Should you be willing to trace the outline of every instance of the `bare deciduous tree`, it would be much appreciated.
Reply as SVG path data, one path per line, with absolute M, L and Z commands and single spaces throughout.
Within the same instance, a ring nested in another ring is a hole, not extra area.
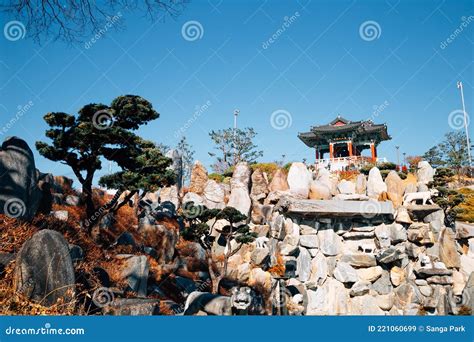
M 25 25 L 28 36 L 39 42 L 45 39 L 62 40 L 68 42 L 79 42 L 103 29 L 108 25 L 113 18 L 121 17 L 126 12 L 134 12 L 141 13 L 152 21 L 160 20 L 168 16 L 175 18 L 182 12 L 189 0 L 109 0 L 105 1 L 87 0 L 6 0 L 0 8 L 4 12 L 21 22 Z M 123 27 L 123 22 L 114 22 L 113 28 L 118 29 Z

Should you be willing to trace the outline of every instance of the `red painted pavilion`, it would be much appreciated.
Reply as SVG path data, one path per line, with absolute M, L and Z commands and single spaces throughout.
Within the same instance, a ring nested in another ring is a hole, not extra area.
M 299 133 L 298 136 L 307 146 L 315 149 L 316 161 L 324 160 L 324 154 L 329 152 L 329 161 L 339 160 L 343 160 L 355 162 L 362 160 L 377 161 L 377 147 L 380 142 L 392 139 L 388 133 L 386 124 L 374 124 L 371 120 L 363 121 L 350 121 L 339 116 L 327 125 L 312 126 L 309 132 L 303 133 Z M 362 157 L 362 150 L 370 149 L 371 153 L 371 157 Z

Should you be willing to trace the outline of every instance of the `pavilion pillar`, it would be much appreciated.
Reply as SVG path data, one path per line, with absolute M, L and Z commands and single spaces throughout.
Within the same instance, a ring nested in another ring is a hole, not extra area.
M 316 146 L 315 151 L 315 159 L 317 160 L 321 159 L 320 157 L 320 153 L 318 148 Z
M 334 157 L 334 143 L 330 142 L 332 143 L 329 143 L 329 149 L 330 159 L 333 159 Z
M 370 145 L 371 151 L 371 155 L 373 163 L 374 162 L 376 162 L 377 158 L 377 154 L 376 147 L 374 142 L 373 141 Z
M 352 157 L 353 155 L 353 148 L 352 141 L 348 141 L 347 144 L 347 148 L 349 155 L 349 157 Z

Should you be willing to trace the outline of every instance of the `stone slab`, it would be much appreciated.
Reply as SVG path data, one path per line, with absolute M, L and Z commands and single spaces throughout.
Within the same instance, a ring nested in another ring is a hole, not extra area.
M 303 216 L 350 217 L 362 216 L 367 218 L 371 218 L 384 215 L 393 217 L 394 213 L 393 203 L 389 201 L 383 202 L 368 201 L 334 200 L 294 200 L 287 203 L 287 214 L 294 215 Z

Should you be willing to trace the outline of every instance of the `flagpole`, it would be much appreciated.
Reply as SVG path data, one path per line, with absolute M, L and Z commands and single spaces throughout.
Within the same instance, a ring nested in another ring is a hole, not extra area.
M 471 173 L 472 164 L 471 153 L 471 148 L 469 136 L 468 127 L 468 120 L 467 113 L 465 109 L 465 104 L 463 90 L 463 85 L 461 81 L 457 81 L 457 88 L 460 89 L 462 106 L 463 110 L 464 120 L 464 124 L 466 135 L 467 151 L 468 155 L 469 169 L 469 173 Z

